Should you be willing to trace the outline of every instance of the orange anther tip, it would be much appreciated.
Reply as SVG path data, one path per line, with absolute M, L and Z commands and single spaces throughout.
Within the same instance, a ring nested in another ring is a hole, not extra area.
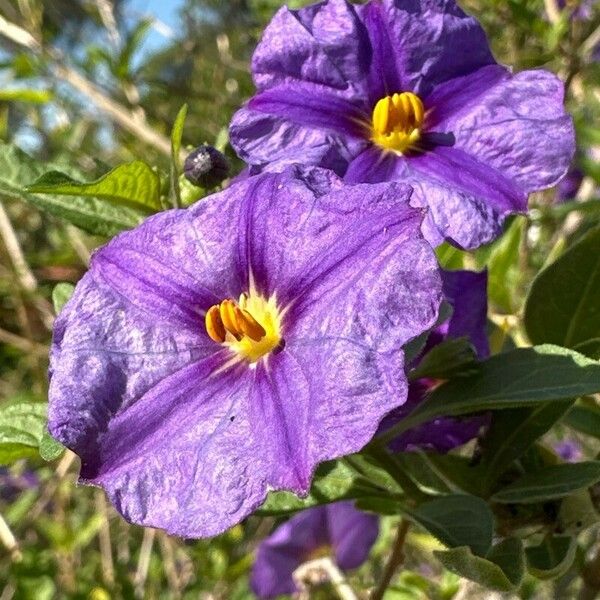
M 225 340 L 226 332 L 220 316 L 220 311 L 218 306 L 214 305 L 207 312 L 205 318 L 205 324 L 207 333 L 212 340 L 218 343 L 223 343 Z

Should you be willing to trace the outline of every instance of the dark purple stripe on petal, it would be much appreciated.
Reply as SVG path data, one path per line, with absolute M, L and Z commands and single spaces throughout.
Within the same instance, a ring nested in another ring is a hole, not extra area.
M 446 186 L 450 186 L 484 200 L 500 213 L 513 212 L 521 212 L 527 210 L 527 196 L 520 187 L 499 172 L 458 148 L 438 147 L 432 151 L 409 158 L 411 168 L 418 172 L 424 173 L 427 177 L 442 182 Z
M 353 104 L 332 94 L 327 94 L 304 84 L 298 83 L 293 86 L 278 86 L 261 93 L 252 98 L 248 104 L 250 109 L 282 117 L 300 125 L 328 129 L 343 134 L 361 138 L 368 137 L 370 129 L 370 116 Z
M 489 89 L 501 82 L 510 78 L 510 71 L 499 65 L 490 65 L 477 70 L 467 75 L 453 79 L 436 86 L 431 94 L 423 99 L 427 111 L 426 126 L 429 130 L 436 129 L 444 130 L 444 123 L 450 118 L 456 118 L 456 115 L 467 112 Z
M 359 100 L 365 96 L 365 76 L 368 68 L 369 44 L 365 28 L 357 16 L 355 6 L 345 0 L 331 0 L 317 3 L 297 11 L 282 6 L 265 30 L 252 59 L 252 68 L 254 79 L 259 90 L 264 90 L 284 82 L 311 82 L 349 99 Z
M 203 320 L 203 311 L 219 300 L 214 294 L 204 290 L 182 272 L 174 269 L 172 265 L 165 265 L 147 254 L 134 249 L 120 247 L 117 252 L 108 247 L 96 255 L 93 262 L 93 272 L 96 279 L 103 282 L 137 308 L 157 316 L 159 318 L 172 321 L 191 328 L 201 328 Z
M 378 147 L 372 144 L 354 159 L 350 164 L 344 176 L 344 181 L 349 184 L 364 183 L 378 183 L 388 181 L 392 181 L 396 178 L 397 162 L 403 159 L 390 152 L 384 152 Z
M 398 39 L 393 40 L 389 30 L 384 5 L 378 1 L 372 1 L 363 7 L 362 17 L 368 31 L 372 50 L 370 67 L 368 77 L 369 103 L 373 107 L 379 99 L 395 93 L 407 90 L 406 83 L 402 81 L 400 72 L 396 62 L 399 47 L 402 47 L 402 40 Z

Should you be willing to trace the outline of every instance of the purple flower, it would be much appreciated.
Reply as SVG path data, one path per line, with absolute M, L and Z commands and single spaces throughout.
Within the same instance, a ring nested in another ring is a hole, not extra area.
M 414 186 L 416 201 L 430 209 L 424 225 L 427 238 L 434 244 L 445 238 L 464 248 L 474 248 L 498 236 L 505 214 L 526 211 L 528 193 L 555 185 L 566 172 L 574 150 L 573 124 L 563 107 L 563 83 L 543 69 L 516 73 L 495 63 L 482 28 L 451 0 L 373 0 L 357 7 L 345 0 L 328 0 L 297 11 L 281 8 L 266 29 L 253 57 L 253 73 L 258 92 L 233 118 L 230 131 L 231 143 L 253 172 L 277 170 L 290 163 L 314 164 L 332 169 L 348 182 L 384 182 L 401 180 Z
M 566 176 L 557 186 L 557 201 L 560 203 L 575 199 L 584 178 L 584 174 L 578 166 L 574 165 L 569 170 Z
M 558 7 L 562 10 L 568 9 L 571 13 L 571 18 L 579 20 L 586 20 L 590 19 L 593 13 L 592 8 L 592 0 L 558 0 L 557 3 Z
M 487 272 L 451 271 L 442 271 L 444 294 L 453 311 L 451 317 L 430 334 L 423 355 L 444 340 L 451 338 L 468 337 L 480 358 L 486 358 L 489 354 L 489 346 L 486 331 L 487 307 Z M 417 427 L 404 433 L 390 443 L 390 449 L 397 451 L 402 451 L 418 449 L 431 449 L 441 452 L 446 452 L 473 439 L 487 422 L 487 417 L 476 417 L 459 419 L 442 417 Z M 382 423 L 381 430 L 385 430 L 403 418 L 423 400 L 426 394 L 437 382 L 422 379 L 411 383 L 407 402 L 390 413 Z
M 250 178 L 187 209 L 156 214 L 131 232 L 123 233 L 94 254 L 90 269 L 56 321 L 51 359 L 49 423 L 51 434 L 82 457 L 81 480 L 104 487 L 116 508 L 131 522 L 158 527 L 187 538 L 215 535 L 244 518 L 263 502 L 268 491 L 283 489 L 306 495 L 316 464 L 360 449 L 372 438 L 383 415 L 406 400 L 407 391 L 401 346 L 434 324 L 442 292 L 434 253 L 418 234 L 423 213 L 408 206 L 408 186 L 347 186 L 329 170 L 297 168 Z
M 583 456 L 583 452 L 580 444 L 576 440 L 567 439 L 554 443 L 554 450 L 565 462 L 578 462 Z
M 5 467 L 0 467 L 0 498 L 10 502 L 14 501 L 21 492 L 39 486 L 39 478 L 35 472 L 27 470 L 20 474 L 15 474 Z
M 366 514 L 354 508 L 352 502 L 341 502 L 304 510 L 280 526 L 260 544 L 251 575 L 251 586 L 254 593 L 261 599 L 273 598 L 282 594 L 292 594 L 297 591 L 292 576 L 295 570 L 306 561 L 325 555 L 333 555 L 338 566 L 345 570 L 356 568 L 366 560 L 378 534 L 378 520 L 376 516 Z

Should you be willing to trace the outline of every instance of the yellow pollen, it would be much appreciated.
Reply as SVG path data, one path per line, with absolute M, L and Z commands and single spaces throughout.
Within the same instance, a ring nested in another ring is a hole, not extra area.
M 425 114 L 424 105 L 418 96 L 410 92 L 396 93 L 392 96 L 387 96 L 379 100 L 375 106 L 372 117 L 372 141 L 384 149 L 403 153 L 415 145 L 420 139 Z
M 205 325 L 208 336 L 217 343 L 224 344 L 250 362 L 253 363 L 279 346 L 281 342 L 280 327 L 280 315 L 274 298 L 267 300 L 257 295 L 242 294 L 238 303 L 231 299 L 225 299 L 220 304 L 212 306 L 207 312 L 205 318 Z

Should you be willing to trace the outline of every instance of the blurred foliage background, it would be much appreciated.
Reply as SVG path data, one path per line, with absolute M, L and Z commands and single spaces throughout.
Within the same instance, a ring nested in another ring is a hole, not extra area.
M 115 165 L 139 157 L 167 172 L 169 164 L 169 131 L 182 104 L 189 106 L 182 142 L 190 148 L 206 142 L 225 148 L 239 170 L 241 166 L 227 146 L 226 129 L 232 113 L 253 91 L 248 62 L 263 27 L 282 2 L 274 0 L 184 0 L 177 2 L 130 0 L 0 0 L 0 140 L 17 144 L 31 155 L 94 179 Z M 126 524 L 107 504 L 100 490 L 76 487 L 77 460 L 69 453 L 47 464 L 35 453 L 0 471 L 0 600 L 15 598 L 250 598 L 247 577 L 256 543 L 273 528 L 275 520 L 253 518 L 213 541 L 186 541 Z M 482 21 L 498 60 L 519 70 L 543 65 L 561 76 L 567 84 L 567 104 L 577 123 L 579 151 L 574 165 L 575 187 L 561 195 L 555 189 L 532 198 L 532 215 L 511 220 L 505 237 L 471 256 L 445 246 L 439 252 L 441 263 L 452 268 L 490 268 L 490 333 L 494 350 L 524 342 L 520 318 L 526 293 L 534 274 L 598 219 L 597 185 L 600 180 L 600 66 L 600 4 L 550 0 L 462 0 L 462 7 Z M 84 272 L 91 252 L 103 241 L 17 200 L 4 197 L 0 206 L 0 409 L 22 399 L 45 402 L 47 387 L 47 354 L 53 316 L 52 291 L 57 282 L 76 282 Z M 444 571 L 430 555 L 437 544 L 425 534 L 413 533 L 407 544 L 407 568 L 390 592 L 389 599 L 492 597 L 489 593 Z M 382 533 L 369 562 L 351 577 L 358 590 L 369 588 L 381 573 L 394 517 L 382 521 Z M 574 574 L 569 573 L 549 586 L 531 582 L 524 586 L 520 597 L 567 598 Z M 596 440 L 567 430 L 557 435 L 576 437 L 589 457 L 597 454 Z M 581 555 L 593 541 L 592 537 L 583 541 Z M 309 3 L 291 1 L 292 8 Z

